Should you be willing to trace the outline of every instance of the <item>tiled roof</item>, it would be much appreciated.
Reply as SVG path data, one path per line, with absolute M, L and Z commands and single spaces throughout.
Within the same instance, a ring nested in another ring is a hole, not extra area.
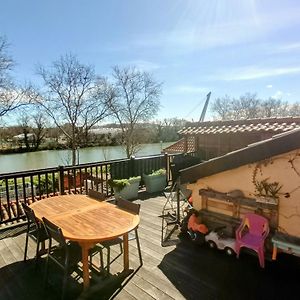
M 300 148 L 300 129 L 296 129 L 285 133 L 278 134 L 269 139 L 251 144 L 246 147 L 206 161 L 197 165 L 180 171 L 180 179 L 181 183 L 196 182 L 198 179 L 229 170 L 245 165 L 260 161 L 278 155 L 292 151 Z
M 197 123 L 191 123 L 186 127 L 178 132 L 181 135 L 189 135 L 220 134 L 234 133 L 253 132 L 273 132 L 274 134 L 288 131 L 294 129 L 300 128 L 300 117 L 290 117 L 286 118 L 276 118 L 256 119 L 221 121 L 212 121 Z

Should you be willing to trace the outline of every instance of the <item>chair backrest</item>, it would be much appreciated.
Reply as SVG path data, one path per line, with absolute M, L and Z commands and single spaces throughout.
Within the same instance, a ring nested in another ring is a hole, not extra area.
M 39 225 L 36 218 L 34 211 L 28 206 L 24 203 L 22 202 L 21 204 L 26 216 L 28 221 L 30 222 L 28 223 L 34 223 L 38 228 L 39 226 Z
M 246 224 L 248 228 L 250 233 L 254 235 L 260 236 L 264 234 L 265 232 L 269 231 L 269 225 L 268 220 L 264 217 L 263 216 L 252 213 L 247 213 L 249 214 L 245 214 L 244 220 L 244 224 Z
M 43 221 L 44 225 L 49 237 L 52 239 L 53 239 L 58 242 L 60 246 L 65 247 L 67 246 L 66 241 L 63 235 L 61 228 L 60 228 L 56 225 L 47 219 L 43 217 Z
M 127 210 L 135 214 L 139 214 L 140 210 L 140 204 L 134 203 L 124 199 L 120 198 L 116 199 L 116 204 L 119 208 Z
M 89 189 L 88 192 L 88 196 L 97 200 L 98 200 L 102 201 L 105 200 L 106 197 L 105 194 L 95 190 L 91 189 Z

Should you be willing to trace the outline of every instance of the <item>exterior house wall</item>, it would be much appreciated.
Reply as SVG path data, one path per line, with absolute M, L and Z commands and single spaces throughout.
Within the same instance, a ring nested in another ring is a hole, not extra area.
M 291 235 L 300 237 L 300 148 L 299 150 L 290 152 L 273 157 L 260 163 L 254 163 L 237 168 L 199 179 L 195 184 L 191 184 L 187 187 L 192 190 L 193 201 L 195 209 L 200 210 L 202 207 L 202 198 L 199 194 L 199 189 L 211 189 L 223 193 L 228 193 L 234 190 L 241 190 L 246 198 L 257 198 L 257 192 L 253 180 L 254 174 L 256 173 L 255 179 L 259 182 L 265 178 L 269 183 L 278 182 L 282 187 L 279 193 L 278 208 L 278 230 Z

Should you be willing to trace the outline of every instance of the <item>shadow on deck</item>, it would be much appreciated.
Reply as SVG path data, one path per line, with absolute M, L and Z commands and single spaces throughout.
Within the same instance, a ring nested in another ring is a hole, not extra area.
M 122 268 L 122 257 L 118 257 L 111 267 L 112 276 L 107 279 L 103 279 L 95 276 L 90 289 L 81 295 L 82 283 L 74 278 L 69 281 L 67 299 L 85 300 L 90 299 L 140 299 L 144 300 L 165 299 L 299 299 L 300 289 L 299 281 L 300 267 L 300 258 L 285 254 L 279 254 L 276 262 L 267 261 L 264 269 L 259 268 L 258 257 L 242 252 L 239 259 L 228 256 L 222 251 L 210 249 L 206 246 L 199 246 L 191 242 L 185 237 L 181 237 L 180 242 L 176 245 L 168 247 L 161 247 L 161 220 L 160 216 L 165 199 L 161 196 L 149 198 L 144 192 L 137 202 L 141 203 L 141 223 L 139 229 L 144 265 L 139 269 L 138 256 L 135 242 L 130 243 L 130 265 L 136 272 L 128 278 L 118 274 Z M 61 272 L 51 272 L 51 283 L 45 292 L 43 289 L 43 259 L 36 268 L 33 260 L 28 260 L 26 263 L 22 262 L 25 236 L 23 232 L 16 235 L 0 240 L 0 300 L 36 299 L 51 300 L 60 299 Z M 34 242 L 29 247 L 29 258 L 34 256 Z M 118 247 L 111 250 L 113 255 L 118 256 Z

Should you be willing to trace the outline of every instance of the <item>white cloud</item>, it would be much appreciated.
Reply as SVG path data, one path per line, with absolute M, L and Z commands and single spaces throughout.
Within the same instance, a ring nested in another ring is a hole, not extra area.
M 220 3 L 209 2 L 205 5 L 201 4 L 198 8 L 194 4 L 189 11 L 182 12 L 182 17 L 172 29 L 155 35 L 144 35 L 139 36 L 132 42 L 134 46 L 147 47 L 158 47 L 166 49 L 168 52 L 184 50 L 189 51 L 206 48 L 211 48 L 246 43 L 256 41 L 268 36 L 272 33 L 289 26 L 300 23 L 299 12 L 299 8 L 295 8 L 275 11 L 268 10 L 267 12 L 263 13 L 256 9 L 254 1 L 240 1 L 234 8 L 224 2 L 222 8 Z M 283 48 L 296 48 L 300 45 L 296 44 L 283 46 Z
M 279 90 L 277 91 L 276 92 L 272 97 L 272 98 L 277 99 L 282 99 L 283 95 L 283 92 Z
M 287 52 L 300 50 L 300 42 L 294 42 L 296 43 L 292 43 L 279 46 L 277 49 L 278 52 Z
M 169 89 L 168 89 L 167 93 L 168 92 L 172 94 L 201 94 L 209 92 L 209 89 L 205 87 L 203 87 L 192 85 L 178 85 L 180 86 L 176 86 Z
M 300 66 L 294 67 L 268 67 L 264 68 L 255 66 L 246 66 L 248 67 L 238 68 L 234 69 L 230 71 L 222 72 L 211 79 L 230 81 L 246 80 L 250 80 L 268 77 L 273 77 L 285 75 L 298 74 L 300 73 Z
M 130 61 L 123 64 L 135 66 L 140 70 L 143 71 L 153 71 L 158 69 L 161 68 L 161 65 L 148 61 L 144 60 L 134 60 Z
M 266 88 L 271 89 L 273 86 L 270 84 L 266 86 Z

